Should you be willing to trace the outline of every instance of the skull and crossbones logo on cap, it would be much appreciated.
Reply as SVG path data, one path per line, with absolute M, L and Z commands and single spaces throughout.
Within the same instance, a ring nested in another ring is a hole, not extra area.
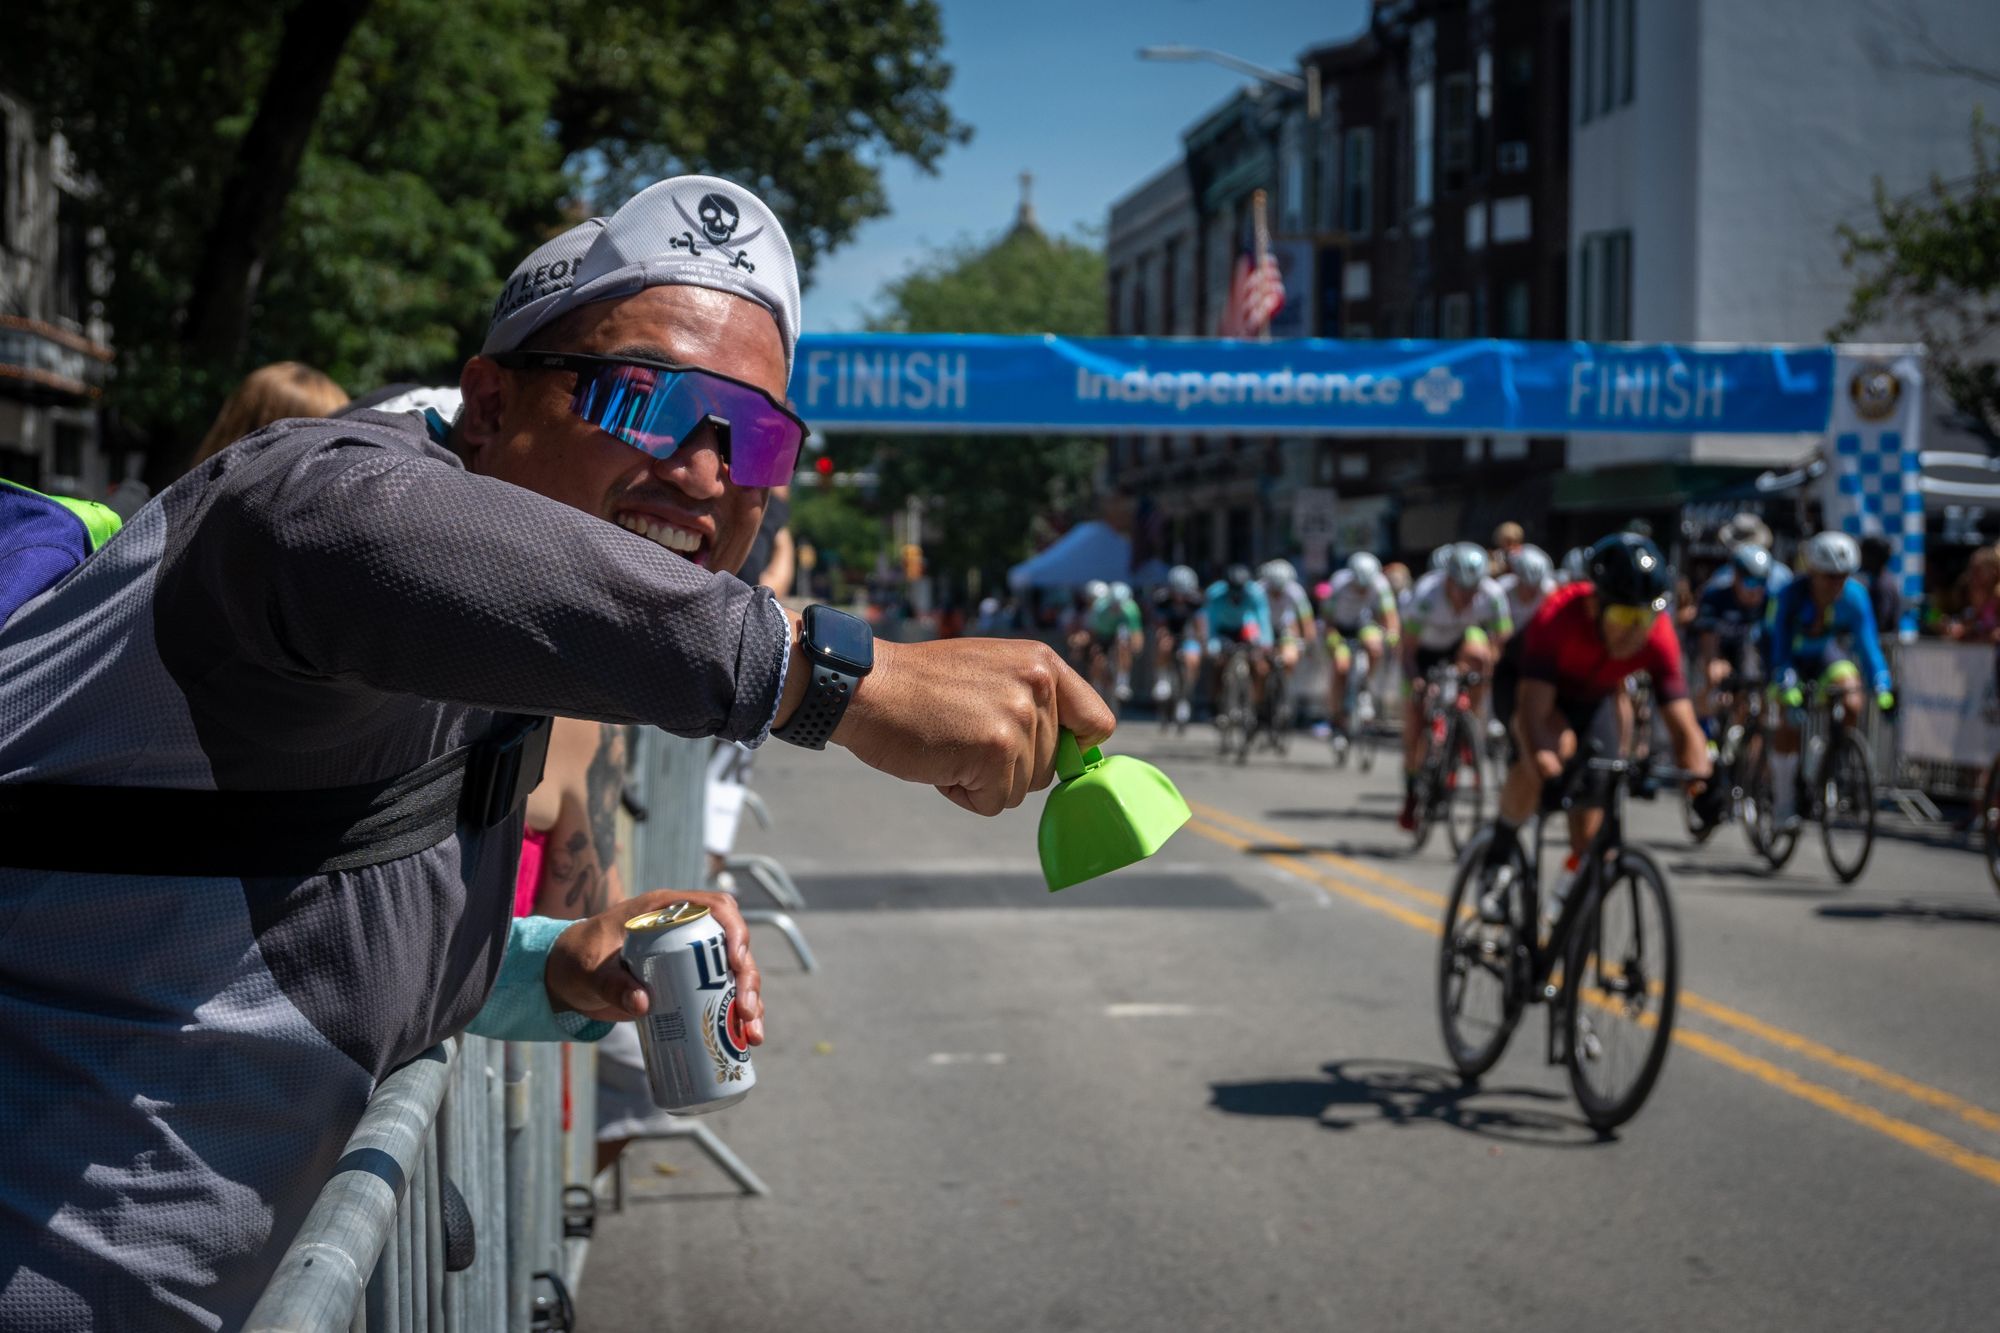
M 695 216 L 691 216 L 679 200 L 675 198 L 674 207 L 691 230 L 682 238 L 675 238 L 671 243 L 674 248 L 685 249 L 698 256 L 701 252 L 693 234 L 699 232 L 715 250 L 729 258 L 731 266 L 754 273 L 756 267 L 744 254 L 744 248 L 766 230 L 761 226 L 736 236 L 742 213 L 736 201 L 720 193 L 706 193 L 698 200 Z

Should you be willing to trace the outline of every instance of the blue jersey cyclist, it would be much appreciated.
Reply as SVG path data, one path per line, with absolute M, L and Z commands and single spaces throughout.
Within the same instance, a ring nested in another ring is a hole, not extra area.
M 1767 637 L 1772 690 L 1788 708 L 1776 731 L 1772 767 L 1774 816 L 1782 828 L 1796 823 L 1795 791 L 1799 735 L 1794 714 L 1804 703 L 1802 681 L 1816 680 L 1825 696 L 1842 702 L 1850 719 L 1861 717 L 1864 678 L 1875 694 L 1877 706 L 1885 712 L 1894 708 L 1893 682 L 1879 642 L 1872 606 L 1864 585 L 1854 575 L 1860 566 L 1859 546 L 1850 535 L 1828 530 L 1810 539 L 1804 550 L 1808 575 L 1794 580 L 1773 597 Z
M 1700 678 L 1704 683 L 1700 711 L 1705 718 L 1714 715 L 1715 695 L 1731 676 L 1759 677 L 1768 654 L 1765 630 L 1769 593 L 1778 567 L 1765 547 L 1747 542 L 1733 548 L 1725 565 L 1699 594 L 1693 626 L 1697 658 L 1702 664 Z
M 1270 654 L 1263 650 L 1275 643 L 1269 600 L 1262 585 L 1245 565 L 1235 564 L 1229 567 L 1224 578 L 1210 585 L 1207 596 L 1207 615 L 1210 655 L 1220 664 L 1226 644 L 1244 645 L 1251 650 L 1253 704 L 1262 708 L 1263 684 L 1270 667 Z

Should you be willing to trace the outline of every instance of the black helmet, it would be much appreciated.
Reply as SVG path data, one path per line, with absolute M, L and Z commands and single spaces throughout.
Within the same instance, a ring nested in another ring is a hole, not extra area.
M 1609 604 L 1647 606 L 1657 611 L 1664 610 L 1674 583 L 1673 573 L 1657 546 L 1648 538 L 1629 531 L 1612 534 L 1600 540 L 1590 549 L 1586 558 L 1586 572 L 1600 599 Z
M 1253 577 L 1252 573 L 1248 567 L 1241 563 L 1234 563 L 1228 567 L 1225 578 L 1230 590 L 1241 591 L 1247 588 Z

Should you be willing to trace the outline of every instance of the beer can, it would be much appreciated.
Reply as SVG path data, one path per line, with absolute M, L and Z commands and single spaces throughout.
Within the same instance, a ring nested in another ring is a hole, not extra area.
M 628 919 L 622 952 L 625 961 L 650 995 L 650 1010 L 636 1025 L 651 1096 L 660 1107 L 678 1114 L 696 1115 L 715 1111 L 740 1101 L 756 1083 L 734 979 L 728 967 L 724 932 L 707 908 L 686 902 Z

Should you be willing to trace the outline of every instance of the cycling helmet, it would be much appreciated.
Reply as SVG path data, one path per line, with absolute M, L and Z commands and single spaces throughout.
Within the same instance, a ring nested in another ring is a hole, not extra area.
M 1446 568 L 1450 560 L 1455 544 L 1448 543 L 1435 549 L 1430 556 L 1430 569 L 1434 571 L 1440 571 Z
M 1558 569 L 1559 579 L 1566 584 L 1583 581 L 1588 577 L 1587 570 L 1588 551 L 1581 547 L 1572 547 L 1566 553 Z
M 1381 562 L 1374 554 L 1364 551 L 1359 551 L 1352 554 L 1347 561 L 1347 568 L 1358 580 L 1372 585 L 1383 577 L 1383 567 Z
M 1814 573 L 1849 575 L 1856 572 L 1860 565 L 1860 550 L 1854 538 L 1839 531 L 1828 530 L 1817 534 L 1806 544 L 1804 552 L 1806 564 Z
M 1236 562 L 1228 567 L 1225 577 L 1226 583 L 1231 590 L 1240 591 L 1248 587 L 1252 580 L 1252 575 L 1248 566 Z
M 1275 590 L 1281 590 L 1297 581 L 1297 569 L 1288 561 L 1280 558 L 1267 561 L 1259 571 L 1260 578 L 1267 586 Z
M 1132 600 L 1133 592 L 1131 587 L 1128 583 L 1121 581 L 1111 583 L 1110 592 L 1113 599 L 1120 602 L 1126 602 Z
M 1773 563 L 1772 555 L 1762 546 L 1748 542 L 1735 546 L 1730 553 L 1730 564 L 1739 583 L 1761 587 L 1767 583 Z
M 1093 603 L 1101 601 L 1109 594 L 1110 588 L 1106 582 L 1101 580 L 1091 580 L 1085 586 L 1085 594 Z
M 1486 576 L 1488 567 L 1488 557 L 1484 549 L 1471 542 L 1459 542 L 1447 548 L 1448 553 L 1444 567 L 1448 578 L 1462 588 L 1475 589 Z
M 1191 596 L 1199 593 L 1201 587 L 1199 577 L 1191 567 L 1184 565 L 1177 565 L 1170 569 L 1167 582 L 1172 592 L 1185 596 Z
M 1603 602 L 1618 605 L 1648 606 L 1657 611 L 1664 610 L 1674 585 L 1674 576 L 1659 549 L 1650 539 L 1633 532 L 1625 531 L 1610 535 L 1597 542 L 1587 553 L 1587 576 Z
M 1551 580 L 1554 570 L 1553 562 L 1547 553 L 1537 546 L 1523 545 L 1515 550 L 1510 557 L 1510 569 L 1524 584 L 1538 588 L 1544 586 Z

